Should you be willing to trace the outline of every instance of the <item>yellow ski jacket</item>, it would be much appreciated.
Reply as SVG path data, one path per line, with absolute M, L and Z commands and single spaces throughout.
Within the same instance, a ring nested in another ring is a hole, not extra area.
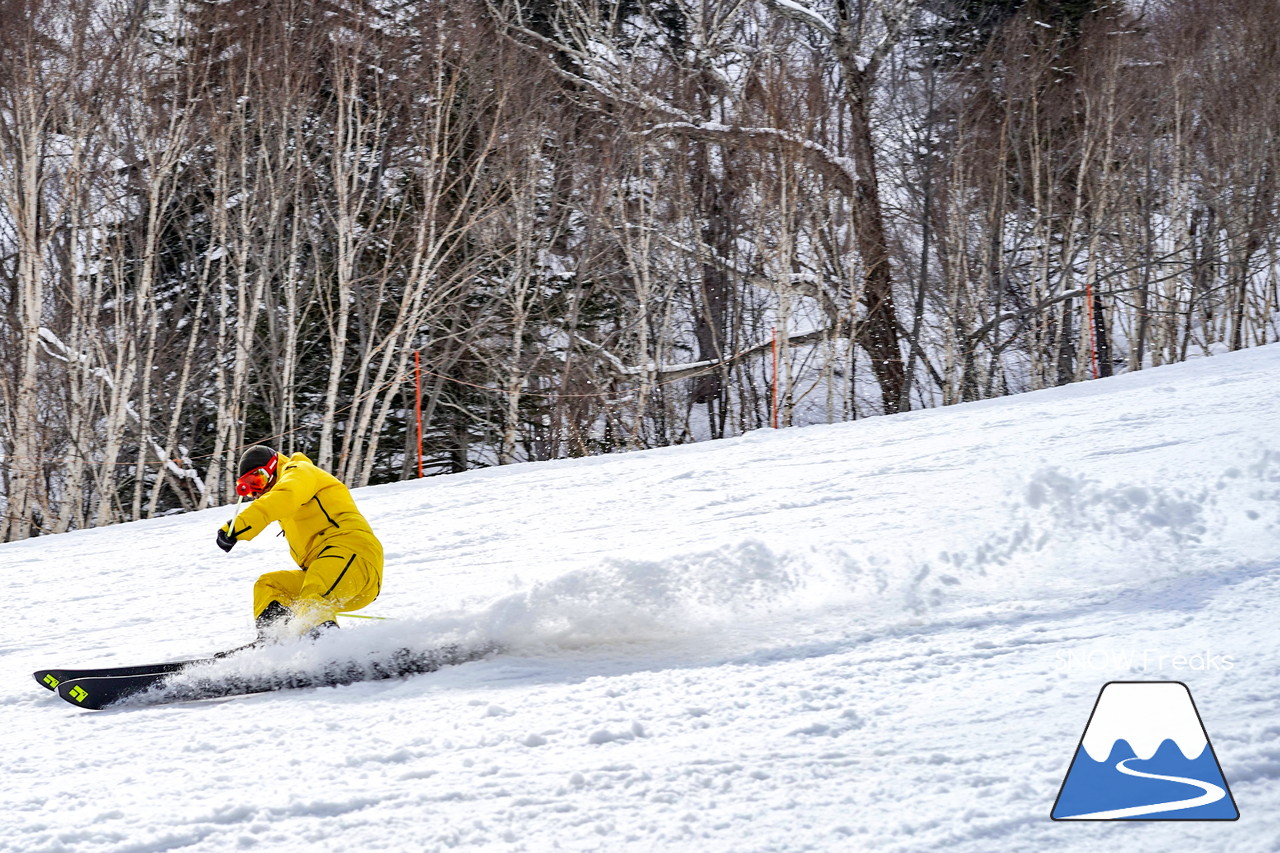
M 342 544 L 372 561 L 380 569 L 383 559 L 382 546 L 356 505 L 350 491 L 341 481 L 315 465 L 301 452 L 289 457 L 280 454 L 278 480 L 268 491 L 243 510 L 236 519 L 234 535 L 237 540 L 252 540 L 273 521 L 279 522 L 296 563 L 305 570 L 326 544 Z

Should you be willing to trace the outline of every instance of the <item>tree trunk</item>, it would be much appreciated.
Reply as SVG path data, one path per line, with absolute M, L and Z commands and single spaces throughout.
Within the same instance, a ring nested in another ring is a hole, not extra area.
M 857 15 L 846 2 L 839 2 L 840 23 L 835 40 L 836 56 L 842 67 L 848 113 L 848 137 L 851 157 L 856 171 L 852 212 L 856 240 L 863 269 L 862 301 L 866 311 L 856 339 L 871 358 L 871 366 L 879 385 L 885 414 L 895 413 L 908 407 L 905 374 L 899 339 L 899 326 L 895 301 L 885 214 L 881 202 L 873 136 L 869 112 L 869 101 L 876 67 L 859 56 L 857 52 L 856 22 L 850 18 Z

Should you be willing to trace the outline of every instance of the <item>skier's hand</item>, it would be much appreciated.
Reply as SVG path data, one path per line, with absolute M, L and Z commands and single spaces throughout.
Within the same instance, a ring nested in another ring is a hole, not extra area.
M 225 552 L 230 552 L 238 540 L 235 536 L 229 529 L 229 525 L 224 525 L 217 531 L 216 544 Z

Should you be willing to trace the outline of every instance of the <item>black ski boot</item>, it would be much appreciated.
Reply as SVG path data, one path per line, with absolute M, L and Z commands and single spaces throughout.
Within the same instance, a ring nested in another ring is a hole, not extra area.
M 336 619 L 330 619 L 315 626 L 307 631 L 305 635 L 308 639 L 316 640 L 326 635 L 332 631 L 340 629 Z
M 256 616 L 255 621 L 258 636 L 257 645 L 264 645 L 276 643 L 280 638 L 280 626 L 293 617 L 292 611 L 277 601 L 272 601 Z

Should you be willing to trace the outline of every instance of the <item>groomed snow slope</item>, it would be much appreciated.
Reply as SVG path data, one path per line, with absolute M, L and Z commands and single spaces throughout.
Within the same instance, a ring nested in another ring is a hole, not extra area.
M 1160 850 L 1275 851 L 1280 834 L 1280 439 L 1280 347 L 1272 346 L 1013 398 L 641 453 L 519 466 L 365 489 L 356 497 L 387 546 L 384 596 L 367 611 L 396 622 L 347 622 L 342 633 L 251 664 L 303 666 L 381 646 L 476 639 L 507 643 L 509 654 L 404 680 L 161 707 L 82 712 L 35 685 L 30 671 L 56 665 L 114 665 L 185 657 L 243 643 L 250 637 L 249 592 L 254 576 L 289 561 L 282 538 L 263 537 L 224 556 L 212 540 L 228 509 L 0 545 L 7 596 L 0 653 L 3 748 L 0 752 L 0 851 L 461 850 L 934 851 Z M 1053 823 L 1048 816 L 1101 685 L 1115 679 L 1181 680 L 1189 686 L 1242 816 L 1236 823 Z

